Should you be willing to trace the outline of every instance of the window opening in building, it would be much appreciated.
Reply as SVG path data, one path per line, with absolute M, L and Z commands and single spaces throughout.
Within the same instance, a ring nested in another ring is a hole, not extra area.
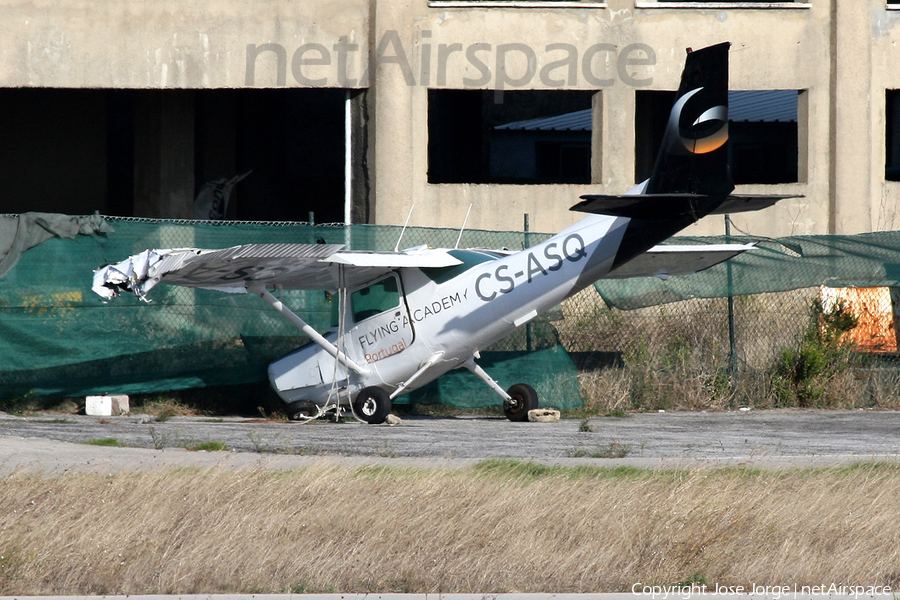
M 429 0 L 429 5 L 435 7 L 450 5 L 456 6 L 463 5 L 471 5 L 476 6 L 481 4 L 495 6 L 501 6 L 509 4 L 533 4 L 541 6 L 548 6 L 559 5 L 562 7 L 569 7 L 582 5 L 591 6 L 604 6 L 606 2 L 595 0 Z
M 786 4 L 799 3 L 799 0 L 656 0 L 656 3 L 661 4 L 666 4 L 677 3 L 682 4 L 689 3 L 693 4 L 698 3 L 729 4 Z
M 503 103 L 496 103 L 494 90 L 439 90 L 431 89 L 428 98 L 428 179 L 429 183 L 508 183 L 512 184 L 591 183 L 591 110 L 593 91 L 551 90 L 517 90 L 503 92 Z
M 259 89 L 235 90 L 235 173 L 253 171 L 240 185 L 234 219 L 275 221 L 279 220 L 306 221 L 312 211 L 317 223 L 344 222 L 344 168 L 345 162 L 344 109 L 344 89 Z M 206 92 L 211 103 L 216 102 L 216 90 Z M 210 152 L 215 146 L 210 144 L 206 151 Z
M 792 183 L 799 181 L 798 112 L 799 91 L 794 90 L 729 91 L 729 127 L 730 149 L 729 160 L 735 184 L 769 184 Z M 651 174 L 675 97 L 675 92 L 639 90 L 636 94 L 635 132 L 636 138 L 635 171 L 636 183 L 645 180 Z
M 886 154 L 885 177 L 886 181 L 900 181 L 900 90 L 886 90 Z M 900 1 L 896 4 L 900 5 Z
M 121 94 L 111 94 L 107 90 L 43 88 L 2 88 L 0 92 L 0 102 L 4 108 L 0 120 L 4 138 L 0 151 L 0 179 L 3 185 L 3 194 L 0 200 L 0 213 L 53 212 L 72 214 L 90 214 L 96 211 L 105 212 L 108 188 L 127 187 L 127 194 L 131 194 L 131 183 L 125 178 L 118 160 L 125 155 L 109 156 L 106 149 L 111 137 L 116 150 L 121 150 L 114 140 L 120 129 L 123 137 L 127 136 L 126 128 L 108 121 L 106 108 L 109 101 L 127 112 L 127 103 Z M 110 172 L 113 180 L 111 187 L 107 180 Z
M 194 218 L 194 201 L 205 182 L 228 178 L 253 170 L 232 190 L 225 219 L 306 221 L 312 211 L 318 223 L 344 221 L 345 91 L 340 89 L 211 89 L 199 90 L 2 88 L 0 100 L 7 109 L 0 118 L 8 139 L 17 140 L 0 148 L 0 176 L 6 192 L 0 202 L 0 213 L 50 212 L 169 218 Z

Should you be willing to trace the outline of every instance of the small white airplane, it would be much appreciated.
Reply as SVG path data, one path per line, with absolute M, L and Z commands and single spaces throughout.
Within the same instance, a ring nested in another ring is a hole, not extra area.
M 787 196 L 735 196 L 727 163 L 728 143 L 727 94 L 729 42 L 688 52 L 680 86 L 652 176 L 622 196 L 588 195 L 572 209 L 592 214 L 544 242 L 518 252 L 471 249 L 431 249 L 422 247 L 390 252 L 347 251 L 337 244 L 255 244 L 216 250 L 194 249 L 150 250 L 94 272 L 94 291 L 108 300 L 127 290 L 143 299 L 157 283 L 256 294 L 303 331 L 313 341 L 268 366 L 269 380 L 293 416 L 319 417 L 327 411 L 348 409 L 358 418 L 373 425 L 386 421 L 393 399 L 461 366 L 471 371 L 499 396 L 508 419 L 522 421 L 539 405 L 537 393 L 525 382 L 504 390 L 475 362 L 482 350 L 601 278 L 684 275 L 705 269 L 749 249 L 753 245 L 655 246 L 703 216 L 762 209 Z M 315 289 L 339 293 L 339 326 L 322 336 L 270 292 L 279 289 Z

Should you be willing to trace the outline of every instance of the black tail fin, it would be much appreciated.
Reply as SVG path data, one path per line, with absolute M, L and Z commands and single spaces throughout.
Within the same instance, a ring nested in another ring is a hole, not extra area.
M 725 42 L 688 53 L 675 103 L 672 108 L 663 141 L 655 166 L 644 193 L 649 194 L 695 194 L 723 199 L 734 189 L 728 163 L 728 55 L 730 43 Z
M 730 43 L 725 42 L 688 53 L 679 89 L 674 103 L 652 175 L 645 183 L 623 195 L 584 195 L 581 202 L 571 208 L 576 211 L 623 217 L 644 221 L 671 221 L 666 227 L 675 231 L 708 214 L 759 210 L 791 196 L 770 196 L 730 195 L 734 188 L 728 161 L 728 55 Z
M 730 43 L 724 42 L 695 51 L 688 50 L 680 86 L 669 119 L 652 175 L 645 183 L 623 195 L 585 195 L 582 202 L 574 206 L 572 210 L 647 220 L 695 221 L 718 208 L 728 197 L 734 187 L 728 163 L 728 55 Z
M 731 196 L 734 187 L 728 164 L 728 54 L 730 43 L 725 42 L 693 52 L 689 50 L 680 85 L 651 178 L 624 195 L 585 195 L 582 202 L 573 206 L 572 210 L 631 219 L 625 230 L 613 263 L 611 272 L 704 216 L 718 212 L 759 210 L 789 196 Z

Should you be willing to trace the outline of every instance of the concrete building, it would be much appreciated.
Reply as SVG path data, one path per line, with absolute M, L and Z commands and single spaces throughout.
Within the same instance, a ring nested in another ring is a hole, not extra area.
M 762 235 L 849 233 L 900 228 L 900 166 L 900 69 L 900 2 L 881 0 L 813 0 L 806 2 L 623 0 L 298 0 L 210 0 L 188 3 L 171 0 L 33 0 L 0 3 L 0 131 L 4 132 L 0 161 L 0 212 L 46 211 L 174 218 L 193 218 L 193 202 L 203 182 L 252 171 L 235 189 L 226 216 L 235 219 L 343 221 L 402 225 L 413 202 L 412 225 L 460 226 L 471 203 L 470 228 L 520 230 L 527 212 L 533 231 L 553 231 L 580 218 L 567 210 L 581 194 L 625 192 L 651 168 L 659 129 L 679 80 L 685 49 L 731 40 L 731 88 L 740 91 L 790 91 L 782 94 L 749 94 L 734 100 L 757 102 L 733 128 L 739 192 L 803 194 L 763 213 L 735 216 L 737 230 Z M 686 231 L 693 235 L 721 234 L 724 228 L 720 217 L 707 219 Z

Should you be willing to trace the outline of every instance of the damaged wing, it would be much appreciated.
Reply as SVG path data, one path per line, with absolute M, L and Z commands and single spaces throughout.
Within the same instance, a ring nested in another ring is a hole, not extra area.
M 459 265 L 460 261 L 442 250 L 415 249 L 398 252 L 340 251 L 344 246 L 325 244 L 251 244 L 216 250 L 190 248 L 147 250 L 115 264 L 102 267 L 94 272 L 93 291 L 106 299 L 116 297 L 123 291 L 132 292 L 142 300 L 155 285 L 160 283 L 215 290 L 231 293 L 245 293 L 249 286 L 258 284 L 286 289 L 335 290 L 340 286 L 340 271 L 344 270 L 344 286 L 354 287 L 397 268 L 408 267 L 442 267 Z

